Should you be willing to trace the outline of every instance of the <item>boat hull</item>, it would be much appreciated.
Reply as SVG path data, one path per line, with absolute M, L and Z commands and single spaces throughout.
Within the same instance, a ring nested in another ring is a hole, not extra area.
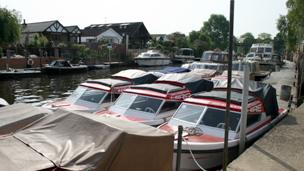
M 76 73 L 87 72 L 88 69 L 87 66 L 78 66 L 74 67 L 44 67 L 42 70 L 42 72 L 49 74 L 65 74 Z
M 140 66 L 162 66 L 169 65 L 171 63 L 171 59 L 167 58 L 162 58 L 156 59 L 158 58 L 153 59 L 149 58 L 137 58 L 133 60 L 136 62 L 134 63 L 136 63 Z

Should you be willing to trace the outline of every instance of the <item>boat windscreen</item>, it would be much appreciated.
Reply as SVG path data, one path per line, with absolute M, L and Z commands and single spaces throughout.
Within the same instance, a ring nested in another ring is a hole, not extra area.
M 79 86 L 67 99 L 68 102 L 78 105 L 85 106 L 91 108 L 97 108 L 101 102 L 108 93 L 102 90 L 90 88 L 89 87 Z
M 116 106 L 121 108 L 130 109 L 128 110 L 138 111 L 142 112 L 151 113 L 155 114 L 158 110 L 163 100 L 158 99 L 146 96 L 143 96 L 135 94 L 123 93 L 114 104 L 114 108 Z
M 213 108 L 207 108 L 207 109 L 204 113 L 203 117 L 200 122 L 199 125 L 204 125 L 208 126 L 213 127 L 224 129 L 225 123 L 225 112 L 226 111 Z M 238 113 L 232 112 L 230 112 L 229 117 L 229 130 L 236 131 L 238 124 L 240 120 L 240 116 L 242 116 Z
M 205 108 L 206 107 L 194 105 L 183 103 L 178 109 L 175 114 L 173 118 L 176 119 L 183 121 L 189 122 L 195 124 L 196 124 L 199 119 Z

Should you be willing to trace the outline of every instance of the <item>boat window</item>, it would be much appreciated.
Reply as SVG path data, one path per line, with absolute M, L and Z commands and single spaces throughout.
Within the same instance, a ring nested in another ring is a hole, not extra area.
M 188 104 L 183 103 L 176 112 L 174 116 L 175 119 L 177 119 L 193 123 L 197 123 L 202 113 L 203 112 L 205 107 L 201 106 L 199 106 Z
M 103 103 L 115 102 L 115 101 L 119 96 L 119 94 L 113 94 L 113 92 L 111 96 L 110 92 L 105 98 L 103 101 Z M 112 96 L 112 101 L 111 99 Z
M 117 106 L 123 108 L 128 108 L 132 103 L 136 97 L 137 95 L 134 94 L 122 93 L 119 97 L 117 101 L 115 102 L 115 106 Z
M 177 109 L 180 104 L 180 102 L 168 101 L 164 103 L 160 111 L 160 113 L 161 113 L 172 110 Z
M 256 123 L 260 121 L 261 119 L 261 115 L 252 115 L 254 114 L 250 115 L 251 114 L 247 115 L 247 127 Z
M 252 48 L 251 47 L 250 52 L 256 52 L 257 48 Z
M 272 52 L 272 48 L 265 48 L 265 52 L 267 53 L 271 53 Z
M 83 86 L 78 86 L 73 92 L 66 100 L 67 101 L 71 102 L 69 103 L 74 103 L 88 88 Z
M 156 113 L 158 110 L 162 102 L 162 100 L 149 97 L 143 96 L 137 96 L 131 105 L 129 109 L 151 113 Z
M 211 108 L 207 108 L 206 113 L 205 111 L 204 115 L 199 124 L 208 126 L 220 128 L 224 129 L 225 121 L 224 119 L 225 115 L 225 111 Z M 235 131 L 238 125 L 240 118 L 240 113 L 230 112 L 230 118 L 229 129 L 233 131 Z
M 264 53 L 264 48 L 258 48 L 257 51 L 257 53 Z
M 248 54 L 247 57 L 254 57 L 254 54 Z
M 203 53 L 202 60 L 203 61 L 209 61 L 212 55 L 212 53 Z
M 151 54 L 151 57 L 159 57 L 161 55 L 159 54 Z
M 107 93 L 107 92 L 95 89 L 90 89 L 90 88 L 88 89 L 81 95 L 79 99 L 82 100 L 94 103 L 99 103 Z
M 145 53 L 144 52 L 143 56 L 149 57 L 150 55 L 151 54 Z

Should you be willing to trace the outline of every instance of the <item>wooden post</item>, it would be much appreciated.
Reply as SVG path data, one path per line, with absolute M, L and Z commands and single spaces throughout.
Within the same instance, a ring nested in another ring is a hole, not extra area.
M 182 150 L 182 138 L 183 128 L 180 124 L 178 127 L 178 142 L 177 146 L 176 159 L 176 171 L 180 171 L 181 156 Z

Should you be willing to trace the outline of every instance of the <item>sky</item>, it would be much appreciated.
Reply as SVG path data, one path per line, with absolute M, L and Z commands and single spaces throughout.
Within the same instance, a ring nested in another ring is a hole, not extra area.
M 78 25 L 81 29 L 92 24 L 112 23 L 121 22 L 144 22 L 144 23 L 150 34 L 169 34 L 178 31 L 188 35 L 189 32 L 198 30 L 202 27 L 204 22 L 208 20 L 211 14 L 223 14 L 229 21 L 229 8 L 230 0 L 0 0 L 0 7 L 4 7 L 10 9 L 14 9 L 20 12 L 22 17 L 27 23 L 44 21 L 57 20 L 65 26 L 74 25 Z M 234 35 L 238 37 L 247 32 L 251 32 L 255 37 L 260 33 L 264 32 L 272 34 L 274 37 L 277 32 L 276 23 L 280 15 L 285 15 L 287 11 L 285 4 L 287 0 L 235 0 L 235 16 Z

